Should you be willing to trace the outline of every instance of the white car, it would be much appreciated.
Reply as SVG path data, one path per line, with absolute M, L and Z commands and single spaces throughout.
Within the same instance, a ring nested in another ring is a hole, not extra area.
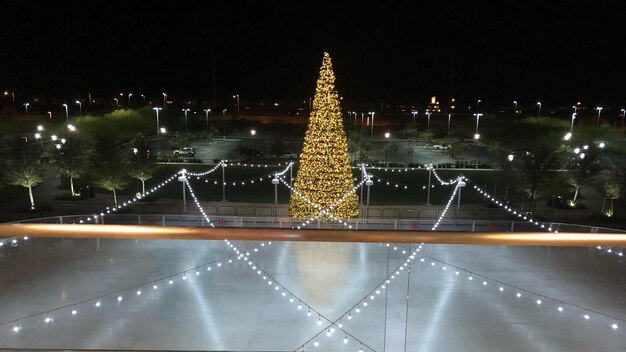
M 434 150 L 446 150 L 451 149 L 451 145 L 442 145 L 436 144 L 438 145 L 433 145 L 432 148 Z
M 284 152 L 281 156 L 280 154 L 279 158 L 290 159 L 297 159 L 298 155 L 295 153 L 288 151 L 286 152 Z
M 194 148 L 192 147 L 185 147 L 174 151 L 174 155 L 179 156 L 194 156 L 196 153 Z

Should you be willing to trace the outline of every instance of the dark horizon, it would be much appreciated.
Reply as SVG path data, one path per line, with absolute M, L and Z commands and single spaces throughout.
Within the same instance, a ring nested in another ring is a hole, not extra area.
M 194 2 L 159 4 L 148 2 L 90 2 L 4 3 L 0 26 L 3 36 L 0 46 L 0 88 L 19 92 L 18 97 L 40 95 L 59 97 L 91 94 L 112 97 L 120 92 L 158 96 L 163 90 L 171 97 L 212 99 L 212 60 L 215 59 L 217 100 L 225 101 L 233 94 L 239 94 L 243 100 L 278 99 L 294 100 L 305 99 L 313 94 L 323 51 L 329 51 L 333 60 L 339 94 L 352 101 L 426 103 L 432 95 L 444 104 L 450 95 L 462 101 L 483 100 L 485 105 L 501 105 L 514 99 L 528 105 L 540 99 L 546 105 L 567 105 L 579 100 L 589 106 L 599 104 L 620 105 L 626 102 L 623 85 L 626 81 L 626 22 L 620 22 L 620 14 L 626 13 L 626 4 L 617 1 L 573 7 L 569 4 L 500 3 L 392 4 L 367 3 L 357 7 L 347 4 L 315 4 L 311 6 L 274 2 L 239 4 Z M 449 77 L 454 60 L 452 83 Z

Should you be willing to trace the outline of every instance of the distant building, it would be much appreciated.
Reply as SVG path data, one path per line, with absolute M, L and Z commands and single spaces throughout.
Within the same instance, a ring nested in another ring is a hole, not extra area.
M 431 99 L 431 100 L 427 107 L 427 111 L 430 112 L 441 112 L 440 104 L 439 103 L 436 98 L 436 96 L 432 96 Z

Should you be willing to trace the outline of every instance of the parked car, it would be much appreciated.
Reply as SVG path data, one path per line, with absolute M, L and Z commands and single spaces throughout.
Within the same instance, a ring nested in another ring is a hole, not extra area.
M 174 150 L 174 155 L 179 156 L 194 156 L 196 153 L 195 149 L 192 147 L 184 147 L 175 151 Z
M 295 159 L 299 156 L 297 154 L 289 151 L 285 152 L 280 156 L 280 158 L 291 159 Z
M 249 147 L 240 147 L 239 150 L 240 155 L 243 157 L 253 156 L 254 154 L 254 157 L 262 157 L 262 153 L 260 150 L 251 148 Z
M 443 145 L 435 144 L 437 145 L 433 145 L 432 148 L 434 150 L 446 150 L 451 149 L 451 145 Z

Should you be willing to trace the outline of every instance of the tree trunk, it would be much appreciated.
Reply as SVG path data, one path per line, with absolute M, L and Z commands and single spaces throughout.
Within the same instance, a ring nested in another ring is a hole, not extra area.
M 145 195 L 145 181 L 143 180 L 141 180 L 142 184 L 142 195 Z
M 604 214 L 604 210 L 606 201 L 606 197 L 603 197 L 603 201 L 601 209 L 601 214 Z
M 71 191 L 71 195 L 74 196 L 75 194 L 74 187 L 73 178 L 74 177 L 70 176 L 70 181 Z
M 35 208 L 34 198 L 33 196 L 32 187 L 30 186 L 28 186 L 29 196 L 30 197 L 31 209 L 34 210 Z
M 118 205 L 116 193 L 116 190 L 114 189 L 113 188 L 114 203 L 117 208 Z
M 575 193 L 572 201 L 573 205 L 576 205 L 576 203 L 579 192 L 580 187 L 576 187 L 575 189 Z

